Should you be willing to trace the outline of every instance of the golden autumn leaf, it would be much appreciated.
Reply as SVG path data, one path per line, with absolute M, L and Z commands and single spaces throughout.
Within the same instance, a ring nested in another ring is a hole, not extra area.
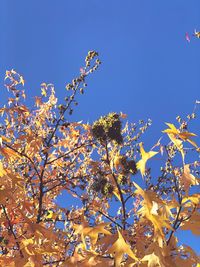
M 3 165 L 1 161 L 0 164 L 0 177 L 2 177 L 6 175 L 7 173 L 5 169 L 4 170 Z
M 147 266 L 150 267 L 155 267 L 157 266 L 164 267 L 162 264 L 161 266 L 160 259 L 157 255 L 154 254 L 154 251 L 152 254 L 146 255 L 143 257 L 141 261 L 144 262 L 146 262 L 147 260 L 148 264 Z
M 121 262 L 124 255 L 125 254 L 126 254 L 132 258 L 133 260 L 138 261 L 138 259 L 133 252 L 130 247 L 125 241 L 122 235 L 118 229 L 118 238 L 114 244 L 108 249 L 107 253 L 112 254 L 113 254 L 115 258 L 115 262 L 116 266 L 117 267 L 121 266 Z
M 100 233 L 107 235 L 111 235 L 111 234 L 107 229 L 106 231 L 105 227 L 110 225 L 110 223 L 101 223 L 98 225 L 93 227 L 89 227 L 88 223 L 85 221 L 84 217 L 82 217 L 83 219 L 82 224 L 78 225 L 74 225 L 73 228 L 75 229 L 75 233 L 78 234 L 82 235 L 81 236 L 82 241 L 86 249 L 85 237 L 88 236 L 90 237 L 91 241 L 92 244 L 95 245 L 97 241 L 98 237 Z
M 188 194 L 189 189 L 191 185 L 198 185 L 199 183 L 199 179 L 197 179 L 192 173 L 191 175 L 190 168 L 190 164 L 186 164 L 188 165 L 184 165 L 184 167 L 183 172 L 180 178 L 180 182 L 184 189 L 187 194 Z
M 13 149 L 6 147 L 2 148 L 0 148 L 0 153 L 4 156 L 9 159 L 13 158 L 17 158 L 15 157 L 19 158 L 20 157 L 19 153 L 15 152 Z
M 47 213 L 48 214 L 44 217 L 47 219 L 52 219 L 54 214 L 52 210 L 48 210 Z
M 105 227 L 110 225 L 110 223 L 100 223 L 99 225 L 92 227 L 85 227 L 83 230 L 83 235 L 85 236 L 89 236 L 91 240 L 92 244 L 96 244 L 99 234 L 111 235 L 111 234 L 107 229 L 106 231 Z
M 28 239 L 24 239 L 22 240 L 23 248 L 26 252 L 28 255 L 33 255 L 35 254 L 34 247 L 35 246 L 33 246 L 35 242 L 34 243 L 34 238 L 30 238 Z
M 3 140 L 4 141 L 10 143 L 11 141 L 12 140 L 4 136 L 0 136 L 0 144 L 2 145 Z
M 191 216 L 191 217 L 184 221 L 181 225 L 181 229 L 184 230 L 191 230 L 194 235 L 200 235 L 200 213 L 197 211 L 195 211 Z
M 121 200 L 121 199 L 119 191 L 117 187 L 115 187 L 114 186 L 113 193 L 117 198 L 120 202 Z M 123 190 L 122 192 L 124 192 Z
M 120 168 L 123 169 L 123 163 L 122 163 L 124 156 L 123 156 L 119 154 L 121 153 L 117 152 L 114 157 L 113 160 L 113 165 L 118 172 Z
M 162 203 L 162 201 L 157 198 L 154 192 L 149 191 L 145 191 L 138 185 L 134 182 L 135 187 L 137 188 L 135 192 L 136 194 L 140 194 L 143 198 L 144 200 L 140 209 L 137 213 L 141 215 L 152 223 L 155 230 L 154 234 L 154 238 L 158 241 L 160 248 L 161 246 L 162 248 L 165 237 L 163 229 L 165 227 L 171 230 L 173 230 L 168 217 L 171 214 L 169 206 L 167 210 L 167 205 L 163 205 L 166 203 Z
M 165 130 L 163 130 L 163 132 L 169 134 L 169 135 L 173 135 L 175 139 L 176 138 L 177 140 L 177 136 L 178 137 L 184 141 L 186 141 L 190 143 L 197 148 L 198 148 L 197 144 L 192 140 L 189 138 L 192 137 L 196 136 L 196 134 L 192 133 L 186 131 L 182 132 L 176 128 L 173 124 L 169 123 L 166 123 L 166 124 L 169 128 Z
M 200 194 L 194 194 L 190 196 L 185 196 L 182 201 L 183 204 L 189 201 L 193 203 L 194 205 L 198 205 L 200 202 Z
M 142 159 L 140 159 L 137 163 L 137 169 L 139 169 L 143 177 L 145 173 L 145 168 L 147 160 L 148 160 L 157 154 L 159 153 L 154 151 L 145 152 L 144 148 L 143 147 L 142 143 L 138 144 L 140 145 L 140 151 Z
M 41 95 L 45 97 L 47 96 L 47 84 L 46 83 L 42 83 L 41 86 Z
M 189 191 L 190 186 L 199 185 L 198 175 L 200 164 L 197 146 L 193 139 L 196 135 L 185 130 L 191 119 L 178 129 L 172 124 L 167 124 L 168 129 L 163 131 L 171 138 L 168 142 L 158 140 L 150 150 L 146 152 L 143 144 L 138 141 L 152 121 L 135 123 L 123 122 L 126 117 L 123 113 L 111 113 L 112 115 L 102 117 L 92 124 L 84 123 L 84 118 L 79 122 L 68 119 L 79 100 L 77 96 L 86 86 L 85 75 L 81 74 L 73 79 L 67 86 L 68 92 L 58 105 L 53 84 L 41 84 L 42 95 L 34 98 L 34 105 L 29 108 L 25 103 L 25 90 L 18 90 L 18 86 L 24 85 L 24 78 L 15 71 L 6 71 L 5 86 L 12 95 L 5 106 L 0 107 L 1 122 L 0 149 L 1 156 L 0 163 L 0 266 L 17 267 L 40 267 L 44 266 L 81 267 L 118 267 L 158 267 L 187 267 L 199 265 L 199 259 L 193 250 L 187 245 L 179 246 L 182 241 L 180 235 L 178 240 L 176 230 L 191 230 L 193 234 L 200 235 L 200 195 L 196 186 Z M 87 76 L 98 67 L 97 52 L 89 51 L 84 69 Z M 169 152 L 154 164 L 155 170 L 151 168 L 145 173 L 146 165 L 151 163 L 150 159 L 158 153 L 163 155 L 163 151 Z M 138 167 L 144 179 L 139 185 L 132 181 Z M 184 165 L 176 156 L 177 149 L 181 153 L 183 160 L 187 156 L 192 163 Z M 189 142 L 193 147 L 182 148 L 185 142 Z M 139 147 L 141 156 L 136 163 Z M 195 119 L 195 112 L 190 117 Z

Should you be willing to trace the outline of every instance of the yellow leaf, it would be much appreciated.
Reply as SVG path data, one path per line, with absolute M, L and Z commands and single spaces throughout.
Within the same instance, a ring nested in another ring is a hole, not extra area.
M 170 213 L 170 208 L 165 206 L 165 208 L 162 207 L 165 203 L 161 200 L 157 198 L 155 192 L 147 191 L 145 191 L 134 182 L 133 182 L 135 187 L 137 188 L 135 192 L 136 194 L 140 194 L 143 197 L 144 201 L 142 202 L 142 206 L 138 212 L 138 214 L 142 215 L 142 216 L 152 223 L 155 230 L 154 233 L 154 237 L 158 242 L 160 247 L 162 247 L 165 236 L 163 232 L 163 227 L 173 230 L 171 226 L 167 215 L 171 214 Z
M 110 225 L 110 223 L 102 223 L 98 225 L 93 227 L 88 227 L 84 228 L 83 232 L 84 236 L 89 236 L 91 239 L 92 244 L 96 244 L 98 237 L 99 234 L 102 233 L 106 235 L 111 235 L 111 234 L 108 230 L 104 229 L 106 226 Z
M 125 241 L 122 235 L 118 229 L 118 238 L 114 244 L 108 249 L 107 253 L 112 254 L 114 254 L 115 260 L 115 266 L 117 267 L 121 266 L 121 262 L 124 254 L 126 254 L 136 261 L 138 261 L 138 259 L 133 252 L 130 247 Z
M 52 219 L 52 218 L 54 214 L 52 210 L 48 210 L 47 215 L 44 217 L 47 219 Z
M 162 266 L 161 267 L 164 265 L 161 265 L 160 260 L 158 256 L 154 254 L 154 251 L 152 254 L 146 255 L 143 257 L 141 261 L 144 262 L 144 261 L 148 261 L 148 267 Z
M 195 36 L 198 38 L 200 38 L 200 31 L 196 31 L 195 29 L 194 33 L 194 37 Z
M 0 142 L 2 146 L 2 141 L 4 141 L 10 143 L 11 141 L 12 140 L 8 138 L 3 136 L 0 136 L 1 141 Z
M 41 86 L 41 94 L 46 97 L 47 95 L 47 84 L 46 83 L 42 83 Z
M 3 165 L 0 161 L 0 177 L 2 177 L 6 175 L 7 173 L 5 169 L 4 170 Z
M 47 94 L 47 93 L 45 89 L 43 87 L 41 90 L 41 95 L 45 96 L 46 98 Z
M 142 143 L 138 144 L 140 145 L 140 151 L 142 159 L 137 162 L 137 169 L 139 169 L 143 177 L 145 173 L 145 168 L 147 160 L 148 160 L 152 157 L 156 155 L 158 152 L 153 151 L 145 152 L 144 148 L 143 147 Z
M 113 193 L 116 197 L 117 197 L 120 202 L 121 200 L 121 196 L 120 198 L 119 190 L 115 187 L 114 186 Z
M 30 239 L 23 239 L 22 241 L 23 247 L 22 247 L 26 252 L 28 255 L 34 255 L 34 249 L 33 244 L 34 246 L 34 242 L 33 238 L 28 238 Z
M 182 132 L 178 129 L 172 124 L 168 123 L 165 124 L 169 127 L 169 128 L 163 131 L 163 132 L 168 134 L 169 135 L 173 135 L 174 138 L 177 139 L 177 137 L 183 140 L 184 141 L 186 141 L 190 143 L 197 148 L 198 148 L 197 144 L 192 140 L 189 138 L 192 137 L 196 136 L 196 134 L 192 133 L 186 131 Z
M 121 155 L 120 154 L 118 151 L 114 157 L 113 161 L 113 165 L 118 172 L 120 168 L 123 169 L 123 165 L 122 162 L 124 157 Z
M 192 185 L 198 185 L 199 183 L 198 179 L 192 174 L 190 172 L 189 164 L 185 165 L 184 166 L 184 170 L 182 176 L 180 178 L 180 182 L 182 185 L 186 193 L 187 194 L 188 194 L 189 188 Z
M 23 77 L 21 75 L 20 77 L 20 82 L 18 83 L 21 83 L 24 87 L 25 82 Z
M 194 205 L 198 205 L 200 202 L 200 194 L 194 194 L 191 196 L 187 196 L 183 198 L 182 202 L 183 204 L 189 201 L 191 201 Z
M 200 235 L 200 223 L 199 225 L 200 219 L 200 213 L 197 211 L 195 211 L 189 219 L 185 221 L 181 224 L 181 229 L 186 230 L 191 230 L 194 235 Z
M 179 132 L 177 128 L 172 124 L 170 123 L 165 123 L 169 128 L 165 130 L 163 130 L 164 133 L 175 134 L 175 135 L 179 134 Z

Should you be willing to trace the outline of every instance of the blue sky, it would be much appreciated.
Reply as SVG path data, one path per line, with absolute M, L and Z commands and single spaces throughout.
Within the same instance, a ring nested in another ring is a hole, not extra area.
M 98 71 L 88 79 L 88 88 L 86 94 L 79 99 L 79 105 L 74 114 L 73 119 L 91 122 L 111 111 L 122 111 L 127 114 L 130 121 L 149 118 L 153 119 L 153 125 L 144 137 L 150 148 L 156 142 L 165 126 L 163 122 L 174 122 L 177 115 L 186 115 L 192 111 L 195 100 L 199 99 L 200 45 L 200 40 L 194 39 L 189 44 L 185 39 L 185 32 L 193 33 L 194 29 L 200 30 L 200 1 L 173 0 L 163 1 L 157 0 L 151 1 L 137 0 L 84 0 L 61 0 L 57 1 L 47 0 L 36 0 L 32 1 L 22 0 L 1 0 L 0 7 L 0 79 L 1 89 L 0 93 L 1 105 L 5 104 L 8 94 L 3 85 L 5 70 L 13 68 L 25 77 L 26 83 L 26 91 L 31 103 L 33 95 L 40 93 L 40 86 L 42 82 L 53 83 L 56 88 L 57 96 L 62 99 L 66 93 L 65 88 L 66 83 L 79 73 L 79 69 L 84 63 L 85 56 L 89 50 L 95 50 L 99 52 L 102 64 Z M 197 239 L 194 239 L 193 245 L 200 252 L 197 246 Z M 187 241 L 191 237 L 187 234 L 182 237 Z M 195 129 L 198 134 L 199 128 L 197 123 Z

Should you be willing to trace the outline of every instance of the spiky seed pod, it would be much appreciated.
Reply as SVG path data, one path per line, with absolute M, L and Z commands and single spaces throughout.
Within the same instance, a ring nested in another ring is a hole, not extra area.
M 102 140 L 108 139 L 110 142 L 110 140 L 114 141 L 119 144 L 120 144 L 123 142 L 123 138 L 121 132 L 121 125 L 120 116 L 116 113 L 110 113 L 106 116 L 102 117 L 93 124 L 92 129 L 93 134 L 95 138 Z M 101 131 L 100 135 L 98 134 L 100 129 L 101 129 Z

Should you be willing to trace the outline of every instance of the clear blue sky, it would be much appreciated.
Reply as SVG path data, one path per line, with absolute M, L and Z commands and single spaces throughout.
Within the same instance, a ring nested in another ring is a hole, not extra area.
M 1 0 L 0 7 L 0 79 L 1 89 L 0 94 L 1 104 L 5 103 L 8 94 L 3 87 L 3 80 L 6 69 L 14 68 L 25 77 L 27 94 L 30 98 L 40 92 L 40 85 L 43 81 L 55 84 L 58 97 L 63 98 L 65 94 L 65 84 L 78 74 L 88 50 L 97 50 L 103 63 L 98 71 L 88 79 L 88 89 L 86 94 L 80 98 L 79 105 L 73 116 L 75 120 L 93 121 L 100 116 L 112 111 L 127 113 L 130 121 L 149 118 L 153 119 L 153 124 L 147 136 L 150 148 L 160 135 L 160 131 L 164 129 L 164 122 L 175 122 L 175 117 L 180 114 L 185 115 L 192 111 L 195 100 L 200 98 L 199 94 L 200 54 L 200 40 L 192 39 L 190 44 L 185 41 L 185 32 L 192 33 L 194 29 L 200 30 L 200 1 L 173 0 L 163 1 L 157 0 L 151 1 L 137 0 L 58 0 L 36 0 L 32 1 L 22 0 Z M 182 237 L 184 242 L 190 242 L 191 237 L 187 234 Z M 191 245 L 199 251 L 196 237 Z M 199 126 L 195 129 L 199 132 Z

